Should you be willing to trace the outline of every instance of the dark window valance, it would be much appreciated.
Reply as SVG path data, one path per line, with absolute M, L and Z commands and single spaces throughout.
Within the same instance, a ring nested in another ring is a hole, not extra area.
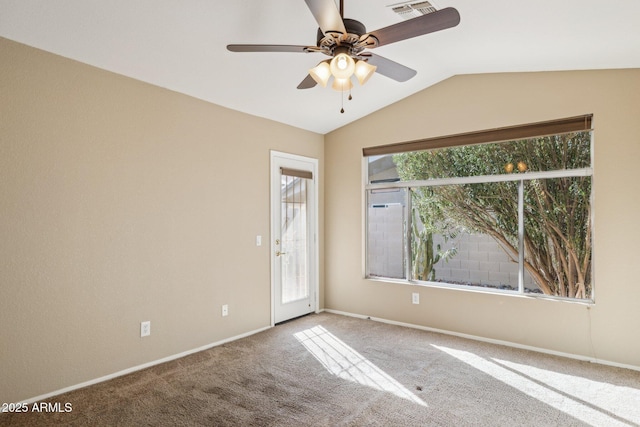
M 363 148 L 363 156 L 382 155 L 439 148 L 494 142 L 509 141 L 558 134 L 591 130 L 592 114 L 585 115 L 549 121 L 478 131 L 411 141 L 403 142 L 371 147 Z

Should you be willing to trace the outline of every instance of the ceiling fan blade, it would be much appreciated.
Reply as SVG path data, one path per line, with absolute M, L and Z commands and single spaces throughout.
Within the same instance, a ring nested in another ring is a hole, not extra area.
M 335 2 L 335 0 L 305 0 L 306 3 L 317 22 L 320 28 L 324 34 L 331 32 L 346 33 L 346 29 L 342 18 Z
M 316 82 L 311 76 L 312 75 L 307 75 L 307 76 L 297 87 L 297 89 L 307 89 L 315 87 L 317 83 Z
M 389 44 L 403 40 L 457 26 L 460 21 L 460 16 L 458 12 L 455 8 L 447 8 L 418 17 L 368 33 L 378 40 L 378 46 Z
M 377 67 L 376 72 L 399 82 L 404 82 L 410 79 L 416 75 L 417 71 L 398 63 L 378 55 L 372 53 L 368 53 L 362 56 L 368 57 L 368 62 L 369 64 Z
M 307 49 L 316 49 L 316 46 L 312 47 L 291 45 L 275 45 L 253 44 L 231 44 L 227 45 L 227 49 L 232 52 L 286 52 L 303 53 L 307 53 L 310 51 Z

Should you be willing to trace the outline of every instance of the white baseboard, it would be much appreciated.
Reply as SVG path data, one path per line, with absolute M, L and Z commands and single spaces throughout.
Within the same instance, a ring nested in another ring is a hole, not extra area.
M 631 365 L 594 358 L 592 357 L 567 353 L 505 341 L 488 338 L 445 330 L 407 323 L 390 320 L 382 318 L 377 318 L 369 316 L 325 308 L 322 311 L 329 313 L 370 320 L 400 326 L 449 335 L 484 342 L 515 348 L 563 357 L 583 361 L 632 370 L 640 371 L 640 366 Z
M 27 399 L 22 402 L 28 404 L 44 400 L 65 393 L 103 382 L 144 369 L 160 364 L 174 360 L 230 342 L 253 335 L 271 328 L 271 326 L 267 326 L 262 328 L 245 333 L 225 339 L 196 348 L 146 363 L 129 368 L 104 376 L 48 393 Z

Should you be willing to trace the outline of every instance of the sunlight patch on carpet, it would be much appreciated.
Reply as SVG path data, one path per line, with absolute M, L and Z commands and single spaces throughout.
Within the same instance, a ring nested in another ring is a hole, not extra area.
M 340 378 L 370 387 L 374 389 L 391 393 L 401 398 L 406 399 L 422 406 L 427 406 L 424 402 L 412 393 L 405 387 L 341 340 L 321 326 L 317 326 L 294 334 L 295 338 L 331 373 Z
M 527 377 L 544 384 L 562 393 L 570 395 L 584 402 L 598 407 L 636 424 L 640 424 L 640 390 L 635 388 L 623 386 L 562 373 L 547 370 L 527 365 L 493 358 L 495 362 L 513 371 L 517 371 Z
M 602 405 L 602 399 L 611 399 L 599 394 L 612 392 L 616 387 L 607 383 L 587 384 L 596 382 L 590 380 L 577 378 L 573 376 L 558 373 L 534 368 L 497 359 L 490 360 L 466 351 L 458 350 L 431 344 L 436 348 L 522 392 L 587 424 L 595 426 L 625 426 L 634 425 L 637 421 L 637 410 L 633 421 L 624 417 L 620 406 L 613 401 L 608 405 Z M 567 383 L 581 384 L 586 388 L 578 393 L 576 389 L 564 387 L 562 382 Z M 619 396 L 623 399 L 623 393 L 632 390 L 627 387 L 620 387 Z M 624 398 L 638 399 L 637 396 L 625 396 Z M 636 407 L 638 403 L 634 403 L 629 409 Z M 600 395 L 600 400 L 594 399 L 596 395 Z M 572 377 L 569 382 L 567 377 Z

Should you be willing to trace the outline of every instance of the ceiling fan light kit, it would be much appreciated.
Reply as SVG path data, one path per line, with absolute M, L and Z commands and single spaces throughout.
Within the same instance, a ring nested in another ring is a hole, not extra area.
M 453 8 L 447 8 L 417 17 L 370 32 L 366 32 L 366 27 L 357 20 L 343 18 L 344 4 L 341 0 L 339 10 L 334 0 L 304 0 L 319 25 L 316 46 L 229 44 L 226 49 L 233 52 L 282 52 L 305 53 L 323 53 L 333 59 L 323 61 L 309 71 L 308 76 L 298 85 L 298 89 L 309 89 L 319 84 L 325 87 L 333 76 L 332 88 L 341 92 L 350 91 L 353 86 L 351 78 L 354 74 L 360 85 L 364 85 L 375 72 L 400 82 L 406 81 L 416 74 L 415 70 L 365 50 L 457 26 L 460 21 L 459 13 Z
M 326 88 L 329 79 L 333 76 L 335 80 L 351 79 L 352 75 L 356 77 L 360 85 L 364 85 L 374 73 L 377 67 L 369 64 L 366 60 L 359 60 L 355 61 L 346 52 L 336 54 L 330 62 L 324 61 L 319 64 L 315 67 L 309 70 L 309 75 L 319 84 Z M 337 84 L 333 84 L 332 89 L 343 91 L 342 89 L 337 89 Z M 347 88 L 349 89 L 354 86 L 352 84 Z M 338 85 L 340 87 L 347 87 L 344 85 Z

